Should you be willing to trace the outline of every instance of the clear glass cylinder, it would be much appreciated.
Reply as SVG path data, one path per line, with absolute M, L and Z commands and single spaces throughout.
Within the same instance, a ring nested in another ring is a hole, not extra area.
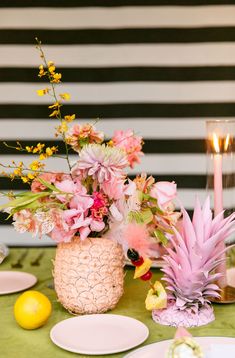
M 214 212 L 216 216 L 221 210 L 225 210 L 225 216 L 230 215 L 235 209 L 235 135 L 235 120 L 215 120 L 206 122 L 207 132 L 207 189 L 210 193 L 213 201 Z

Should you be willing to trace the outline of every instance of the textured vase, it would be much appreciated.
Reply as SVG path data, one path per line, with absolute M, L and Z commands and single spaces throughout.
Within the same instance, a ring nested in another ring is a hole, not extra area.
M 76 314 L 86 314 L 101 313 L 112 309 L 115 307 L 123 293 L 124 279 L 124 270 L 123 272 L 124 261 L 123 252 L 121 246 L 111 240 L 103 238 L 88 238 L 84 241 L 80 241 L 79 237 L 75 237 L 71 243 L 59 243 L 56 250 L 56 255 L 54 263 L 54 280 L 55 288 L 59 302 L 70 312 Z

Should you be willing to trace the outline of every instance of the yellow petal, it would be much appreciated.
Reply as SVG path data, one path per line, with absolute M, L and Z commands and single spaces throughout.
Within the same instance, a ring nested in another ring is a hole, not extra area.
M 41 90 L 37 90 L 38 97 L 39 96 L 44 96 L 45 94 L 43 89 Z
M 48 156 L 52 156 L 53 154 L 53 152 L 50 147 L 47 147 L 46 149 L 46 153 Z
M 146 259 L 145 259 L 142 265 L 135 268 L 135 270 L 134 279 L 138 278 L 142 276 L 149 271 L 150 267 L 151 269 L 152 261 L 148 258 Z
M 150 289 L 147 295 L 145 302 L 146 309 L 151 311 L 155 309 L 162 309 L 167 307 L 167 295 L 165 290 L 161 282 L 157 281 L 156 281 L 153 288 Z
M 64 119 L 68 122 L 72 122 L 75 118 L 75 114 L 71 114 L 73 115 L 68 115 L 64 116 Z
M 69 100 L 71 97 L 72 96 L 68 93 L 63 93 L 59 95 L 61 96 L 60 97 L 65 100 Z

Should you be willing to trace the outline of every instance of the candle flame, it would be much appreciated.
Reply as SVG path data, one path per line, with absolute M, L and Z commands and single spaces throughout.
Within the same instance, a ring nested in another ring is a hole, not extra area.
M 216 153 L 220 153 L 220 149 L 219 140 L 216 134 L 214 132 L 213 134 L 213 146 Z
M 230 143 L 230 136 L 231 135 L 227 134 L 224 144 L 224 151 L 227 151 L 228 147 Z

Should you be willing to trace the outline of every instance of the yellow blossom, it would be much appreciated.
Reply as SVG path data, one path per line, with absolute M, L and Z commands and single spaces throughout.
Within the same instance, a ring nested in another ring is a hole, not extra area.
M 53 83 L 59 83 L 61 79 L 62 76 L 61 73 L 55 73 L 51 76 L 54 78 L 50 81 Z
M 48 64 L 48 67 L 54 66 L 54 62 L 52 61 L 48 61 L 47 66 Z
M 45 146 L 45 144 L 38 143 L 36 147 L 34 147 L 32 151 L 34 154 L 42 151 Z
M 47 159 L 47 155 L 45 153 L 41 153 L 39 157 L 40 160 L 44 160 Z
M 36 160 L 32 162 L 29 166 L 30 169 L 35 171 L 39 169 L 44 167 L 45 165 Z
M 114 145 L 112 140 L 110 140 L 107 144 L 109 145 L 107 146 L 113 147 L 113 145 Z
M 28 179 L 33 180 L 36 176 L 36 174 L 31 173 L 27 173 L 29 174 L 27 175 Z
M 39 68 L 39 72 L 38 76 L 41 77 L 46 75 L 46 73 L 42 64 L 41 66 L 40 64 Z
M 56 128 L 57 129 L 56 136 L 59 134 L 63 134 L 68 131 L 68 127 L 66 121 L 62 121 L 61 125 Z
M 69 93 L 63 93 L 58 95 L 62 98 L 60 99 L 66 100 L 70 100 L 71 96 Z
M 47 156 L 52 156 L 57 150 L 57 148 L 55 147 L 50 147 L 52 148 L 48 147 L 47 146 L 46 151 Z
M 21 178 L 23 182 L 23 183 L 27 183 L 29 180 L 29 178 L 25 176 L 22 176 Z
M 54 110 L 49 116 L 50 117 L 56 117 L 59 113 L 59 111 L 58 110 Z
M 70 122 L 72 122 L 75 118 L 75 114 L 71 114 L 73 115 L 68 115 L 64 116 L 65 121 Z
M 37 90 L 38 97 L 39 96 L 43 96 L 49 93 L 50 89 L 48 88 L 43 89 Z
M 18 168 L 14 170 L 13 174 L 16 176 L 21 176 L 22 174 L 22 169 L 20 168 Z
M 55 103 L 47 107 L 51 109 L 57 108 L 57 110 L 60 106 L 61 108 L 61 103 L 57 101 Z
M 25 148 L 27 152 L 32 152 L 33 148 L 33 146 L 26 146 Z
M 55 70 L 55 66 L 51 65 L 53 66 L 48 67 L 49 72 L 53 75 Z

